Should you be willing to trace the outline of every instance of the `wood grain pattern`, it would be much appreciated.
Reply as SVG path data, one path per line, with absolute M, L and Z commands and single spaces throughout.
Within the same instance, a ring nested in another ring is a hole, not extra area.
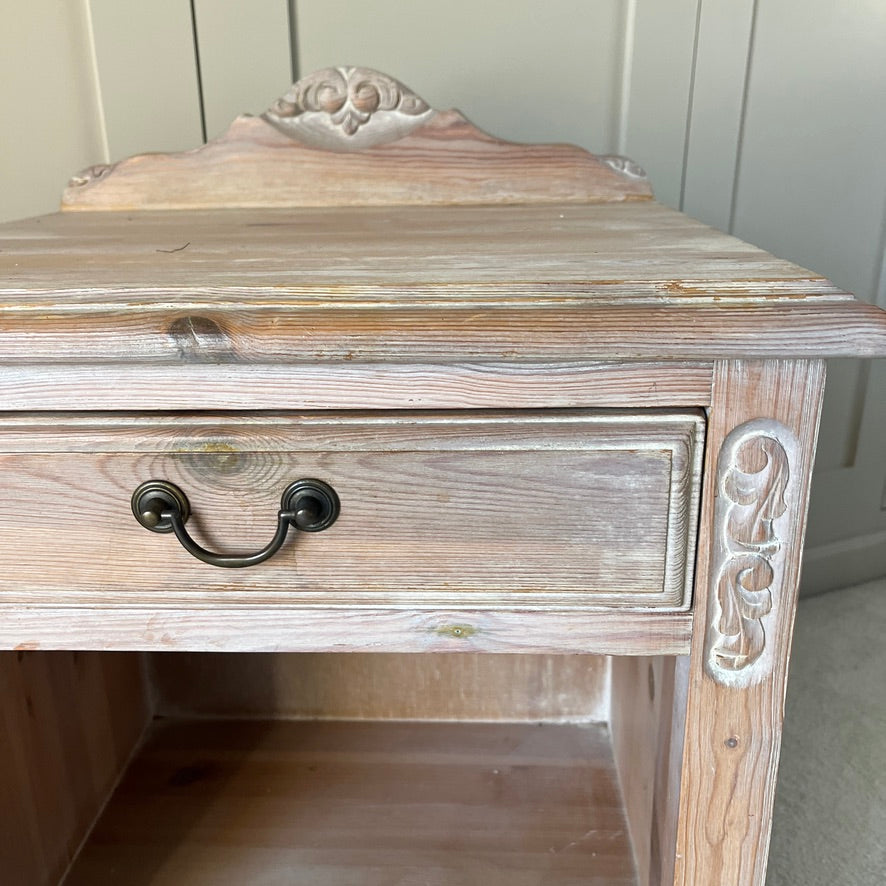
M 210 366 L 236 390 L 235 379 L 273 378 L 276 367 L 354 367 L 367 365 L 564 364 L 625 361 L 706 361 L 729 357 L 886 355 L 886 312 L 858 303 L 822 278 L 654 204 L 621 206 L 417 207 L 241 211 L 59 215 L 0 227 L 0 362 L 15 373 L 11 392 L 44 388 L 68 363 L 75 379 L 97 368 L 85 393 L 106 408 L 114 388 L 111 365 L 157 390 L 170 383 L 191 402 L 202 394 L 200 367 Z M 174 379 L 180 366 L 190 373 Z
M 202 657 L 156 659 L 165 710 L 243 715 L 545 717 L 601 699 L 600 670 L 586 669 L 587 654 L 612 655 L 612 748 L 604 728 L 463 723 L 161 723 L 80 857 L 68 885 L 109 881 L 121 870 L 130 883 L 413 883 L 760 885 L 763 881 L 808 485 L 826 356 L 886 356 L 886 312 L 861 304 L 821 277 L 654 204 L 646 180 L 630 163 L 565 146 L 509 145 L 480 132 L 456 112 L 435 112 L 401 84 L 372 71 L 324 70 L 299 84 L 263 118 L 239 118 L 224 137 L 190 153 L 134 157 L 76 178 L 63 199 L 72 211 L 0 227 L 0 553 L 0 648 L 197 651 Z M 122 759 L 116 753 L 79 765 L 109 734 L 130 747 L 145 711 L 140 691 L 116 707 L 126 667 L 81 710 L 75 692 L 30 697 L 1 667 L 1 774 L 22 810 L 0 847 L 27 875 L 56 876 Z M 343 500 L 342 518 L 327 534 L 291 540 L 281 558 L 245 572 L 214 571 L 135 523 L 128 499 L 138 481 L 161 477 L 181 483 L 193 502 L 193 533 L 211 548 L 260 548 L 267 540 L 285 483 L 311 475 L 332 481 Z M 651 408 L 710 407 L 701 529 L 697 529 L 703 414 Z M 276 658 L 204 657 L 206 652 L 350 652 L 352 657 Z M 413 665 L 390 652 L 462 653 Z M 642 411 L 567 412 L 549 407 L 629 405 Z M 689 606 L 696 531 L 701 591 Z M 330 414 L 329 409 L 400 409 L 394 413 Z M 31 714 L 55 707 L 38 729 Z M 554 665 L 555 653 L 586 654 Z M 60 804 L 53 789 L 72 782 Z
M 488 408 L 525 409 L 582 407 L 605 408 L 687 407 L 704 406 L 709 403 L 712 374 L 711 363 L 621 364 L 612 363 L 419 365 L 415 364 L 370 364 L 347 361 L 343 364 L 309 365 L 205 364 L 124 366 L 119 364 L 79 365 L 3 366 L 0 375 L 0 403 L 5 410 L 69 410 L 73 402 L 84 410 L 131 410 L 134 403 L 144 410 L 367 409 L 467 409 Z
M 725 358 L 763 359 L 782 354 L 787 358 L 832 357 L 881 357 L 886 355 L 886 313 L 874 306 L 846 303 L 826 309 L 799 304 L 791 306 L 658 307 L 568 306 L 553 310 L 538 308 L 356 309 L 352 312 L 302 309 L 265 311 L 260 309 L 215 314 L 208 312 L 182 317 L 181 310 L 168 307 L 128 316 L 108 307 L 86 315 L 7 311 L 3 318 L 8 334 L 0 333 L 0 365 L 18 364 L 20 377 L 27 383 L 25 368 L 32 361 L 37 380 L 46 365 L 99 364 L 106 383 L 110 366 L 120 362 L 150 372 L 158 364 L 176 368 L 190 364 L 261 363 L 316 366 L 373 363 L 426 364 L 528 362 L 566 363 L 652 360 L 698 361 Z M 181 333 L 192 324 L 209 332 L 205 336 Z M 199 392 L 179 385 L 185 396 L 192 400 Z M 173 375 L 169 371 L 151 376 L 158 382 Z
M 822 362 L 766 361 L 725 363 L 716 368 L 713 405 L 709 416 L 708 463 L 714 473 L 722 448 L 735 428 L 759 419 L 784 425 L 798 440 L 784 522 L 790 529 L 791 543 L 785 547 L 782 575 L 767 632 L 766 647 L 772 652 L 769 664 L 752 685 L 722 685 L 705 667 L 707 625 L 717 616 L 705 593 L 697 595 L 694 602 L 696 620 L 689 677 L 675 880 L 676 886 L 692 886 L 699 883 L 727 883 L 731 886 L 756 886 L 764 882 L 771 816 L 778 762 L 785 687 L 806 516 L 806 507 L 825 372 Z M 719 531 L 715 518 L 715 482 L 706 483 L 702 512 L 698 571 L 700 588 L 717 581 Z M 732 463 L 732 453 L 728 446 L 724 456 Z
M 6 306 L 81 313 L 105 307 L 155 310 L 175 295 L 181 316 L 217 309 L 380 306 L 475 307 L 505 304 L 556 306 L 566 303 L 688 305 L 770 303 L 853 303 L 852 297 L 821 276 L 656 203 L 604 205 L 298 208 L 55 214 L 0 225 L 0 290 Z
M 284 719 L 577 722 L 607 722 L 609 661 L 607 657 L 582 655 L 384 654 L 239 654 L 175 653 L 149 656 L 157 717 L 251 717 Z
M 390 652 L 581 653 L 622 655 L 687 654 L 694 619 L 690 612 L 565 610 L 553 612 L 538 610 L 385 610 L 364 608 L 304 608 L 276 606 L 150 607 L 59 606 L 48 602 L 41 605 L 0 604 L 0 649 L 69 649 L 182 651 L 281 652 Z
M 65 886 L 92 886 L 125 869 L 129 884 L 219 886 L 259 882 L 273 886 L 306 883 L 328 886 L 381 886 L 392 883 L 427 883 L 470 886 L 479 882 L 509 886 L 551 886 L 582 883 L 591 886 L 635 886 L 631 852 L 605 727 L 483 724 L 247 723 L 160 721 L 149 743 L 135 761 L 73 869 Z
M 661 830 L 668 811 L 673 809 L 669 824 L 675 825 L 679 794 L 675 784 L 669 784 L 668 773 L 671 729 L 674 718 L 674 658 L 659 656 L 637 657 L 620 656 L 611 658 L 611 701 L 608 721 L 612 738 L 613 755 L 621 789 L 637 872 L 637 882 L 643 886 L 659 886 L 662 863 L 662 849 L 671 846 L 675 836 Z
M 662 710 L 668 722 L 663 722 L 659 739 L 652 816 L 650 872 L 650 886 L 673 886 L 677 847 L 677 824 L 680 811 L 681 779 L 684 739 L 686 732 L 686 711 L 689 656 L 683 655 L 674 658 L 670 665 L 663 668 L 659 691 L 662 697 Z
M 48 423 L 0 429 L 0 466 L 6 506 L 0 514 L 0 547 L 15 553 L 0 576 L 0 599 L 7 603 L 153 607 L 238 606 L 513 609 L 606 607 L 686 609 L 690 587 L 704 420 L 695 413 L 549 412 L 509 414 L 291 416 L 189 420 L 180 414 L 163 419 L 112 417 L 65 426 L 57 415 Z M 129 499 L 139 483 L 158 478 L 177 484 L 191 500 L 190 532 L 212 551 L 260 550 L 273 534 L 282 489 L 301 476 L 329 481 L 342 500 L 341 516 L 324 533 L 294 533 L 280 553 L 260 566 L 239 570 L 218 569 L 195 560 L 172 536 L 149 533 L 134 520 Z M 45 529 L 47 502 L 77 502 L 56 513 L 50 553 Z
M 130 654 L 0 652 L 0 791 L 4 819 L 0 832 L 0 878 L 5 886 L 56 886 L 126 764 L 143 731 L 149 715 L 140 655 Z
M 342 67 L 323 69 L 300 80 L 261 117 L 239 116 L 225 134 L 194 150 L 179 153 L 137 155 L 114 164 L 91 167 L 72 177 L 62 199 L 63 209 L 110 210 L 293 206 L 344 206 L 412 204 L 466 204 L 648 200 L 653 196 L 644 172 L 625 158 L 598 158 L 573 145 L 522 145 L 498 140 L 474 127 L 457 111 L 436 112 L 407 87 L 387 75 L 366 68 Z

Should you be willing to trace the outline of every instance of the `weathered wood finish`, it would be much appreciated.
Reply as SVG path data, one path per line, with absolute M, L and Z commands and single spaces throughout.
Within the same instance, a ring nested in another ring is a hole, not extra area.
M 774 464 L 760 457 L 736 465 L 734 429 L 747 429 L 747 422 L 766 421 L 766 438 L 780 443 L 786 455 L 786 469 L 779 466 L 777 492 L 784 497 L 785 511 L 772 495 L 762 498 L 781 540 L 781 558 L 774 581 L 764 583 L 759 573 L 747 578 L 755 585 L 766 584 L 770 590 L 762 629 L 765 633 L 765 667 L 758 668 L 759 659 L 744 665 L 753 668 L 753 679 L 731 679 L 739 670 L 710 670 L 710 635 L 721 623 L 722 538 L 735 532 L 735 522 L 715 502 L 717 484 L 712 480 L 705 488 L 700 533 L 697 593 L 694 602 L 695 623 L 689 677 L 675 883 L 679 886 L 694 886 L 699 883 L 727 883 L 731 886 L 759 886 L 764 880 L 779 751 L 785 687 L 806 516 L 806 507 L 824 379 L 822 362 L 729 362 L 717 366 L 707 442 L 710 477 L 723 477 L 738 466 L 754 477 Z M 754 493 L 747 505 L 754 508 L 762 499 Z M 772 567 L 763 571 L 767 580 Z
M 157 716 L 179 718 L 206 717 L 250 717 L 282 719 L 573 722 L 607 722 L 609 715 L 609 661 L 607 657 L 584 655 L 488 655 L 467 653 L 435 655 L 358 654 L 305 654 L 175 653 L 148 656 Z
M 354 677 L 363 658 L 253 659 L 235 681 L 236 659 L 225 655 L 202 697 L 207 658 L 163 659 L 157 666 L 169 710 L 234 715 L 548 717 L 599 694 L 599 671 L 526 654 L 611 653 L 613 747 L 601 727 L 448 724 L 160 724 L 78 861 L 68 886 L 123 877 L 153 883 L 304 882 L 370 886 L 417 876 L 443 883 L 575 883 L 758 886 L 763 882 L 807 492 L 826 357 L 886 355 L 886 316 L 818 276 L 655 204 L 642 173 L 620 158 L 597 158 L 570 146 L 509 145 L 479 131 L 456 112 L 436 112 L 402 84 L 376 72 L 340 67 L 305 78 L 262 118 L 239 118 L 222 138 L 189 153 L 135 157 L 76 176 L 63 201 L 71 211 L 0 227 L 0 457 L 3 484 L 0 648 L 374 653 L 373 665 Z M 259 547 L 266 542 L 284 483 L 309 474 L 332 480 L 344 498 L 341 521 L 326 534 L 289 543 L 281 560 L 224 576 L 137 525 L 128 507 L 135 483 L 160 475 L 181 482 L 195 506 L 194 533 L 213 547 Z M 0 725 L 16 819 L 2 848 L 37 877 L 55 876 L 123 758 L 109 754 L 77 815 L 49 820 L 48 789 L 33 761 L 56 765 L 44 728 L 35 739 L 24 690 L 14 689 Z M 701 412 L 710 410 L 701 514 L 696 525 Z M 520 653 L 522 657 L 426 656 L 414 669 L 390 652 Z M 64 736 L 79 722 L 72 695 L 56 699 Z M 121 726 L 128 748 L 144 707 L 137 693 Z M 649 408 L 641 413 L 559 412 L 551 407 Z M 700 539 L 698 581 L 689 595 L 695 538 Z M 332 409 L 389 409 L 391 414 L 334 415 Z M 78 762 L 89 749 L 73 728 Z
M 532 364 L 516 363 L 445 365 L 355 363 L 350 360 L 347 364 L 309 365 L 202 364 L 125 366 L 115 364 L 0 367 L 0 403 L 5 410 L 69 410 L 73 402 L 84 410 L 131 410 L 136 403 L 143 410 L 366 409 L 586 408 L 691 407 L 709 404 L 712 374 L 710 363 L 639 364 L 597 363 Z
M 400 408 L 481 403 L 519 406 L 539 395 L 525 377 L 541 365 L 567 377 L 560 403 L 613 403 L 582 387 L 593 368 L 628 361 L 650 362 L 651 402 L 666 402 L 658 390 L 662 362 L 691 363 L 721 359 L 886 354 L 886 314 L 858 303 L 820 277 L 651 203 L 617 205 L 359 208 L 62 214 L 0 227 L 0 406 L 6 409 L 58 408 L 73 396 L 86 408 L 117 409 L 130 394 L 142 408 L 186 408 L 202 402 L 220 408 L 271 408 L 305 403 L 320 408 L 349 407 L 359 400 L 364 382 L 370 399 Z M 684 404 L 691 392 L 706 404 L 697 373 L 684 391 L 675 377 L 664 385 Z M 403 396 L 415 372 L 414 394 Z
M 4 652 L 0 654 L 0 796 L 3 810 L 0 831 L 0 878 L 5 886 L 56 886 L 122 772 L 145 727 L 149 713 L 140 655 L 105 655 L 94 653 L 56 653 Z
M 612 737 L 613 754 L 622 794 L 637 871 L 637 881 L 640 886 L 658 886 L 668 882 L 663 871 L 672 860 L 679 798 L 679 777 L 671 773 L 672 730 L 683 725 L 680 699 L 674 696 L 676 658 L 659 656 L 638 657 L 618 656 L 611 659 L 611 700 L 608 720 Z M 681 748 L 675 748 L 678 760 Z
M 190 152 L 138 155 L 111 165 L 92 166 L 73 177 L 62 198 L 63 209 L 100 210 L 184 209 L 254 207 L 469 204 L 651 200 L 652 192 L 643 170 L 625 157 L 596 157 L 573 145 L 523 145 L 501 141 L 477 129 L 457 111 L 436 112 L 403 84 L 384 74 L 364 68 L 343 67 L 320 70 L 299 81 L 261 117 L 239 116 L 224 135 Z
M 4 603 L 146 607 L 283 606 L 297 622 L 296 607 L 487 609 L 616 607 L 686 609 L 689 603 L 703 431 L 703 418 L 693 413 L 548 412 L 504 414 L 333 416 L 327 414 L 231 418 L 99 418 L 92 428 L 52 420 L 0 429 L 0 463 L 5 505 L 0 517 L 0 546 L 17 552 L 0 574 L 0 598 Z M 293 533 L 284 548 L 270 560 L 251 569 L 222 570 L 197 561 L 171 536 L 148 532 L 132 517 L 130 497 L 140 482 L 159 479 L 177 483 L 191 502 L 190 532 L 210 550 L 247 551 L 261 549 L 273 533 L 282 489 L 303 476 L 329 481 L 341 499 L 341 517 L 325 533 Z M 75 503 L 53 511 L 52 557 L 47 554 L 46 509 L 59 502 Z
M 877 357 L 886 354 L 886 316 L 880 308 L 841 302 L 825 309 L 799 303 L 782 307 L 754 303 L 691 308 L 684 305 L 660 306 L 564 305 L 554 311 L 543 307 L 448 307 L 335 310 L 317 308 L 232 309 L 223 319 L 204 303 L 191 314 L 192 304 L 171 310 L 168 305 L 127 319 L 117 308 L 106 307 L 80 314 L 35 306 L 23 313 L 9 309 L 2 320 L 10 325 L 40 326 L 22 337 L 0 335 L 0 359 L 22 365 L 34 360 L 38 380 L 45 364 L 99 365 L 98 381 L 113 378 L 107 364 L 129 360 L 134 367 L 142 360 L 148 374 L 157 366 L 227 363 L 342 365 L 368 363 L 433 364 L 527 362 L 575 363 L 648 360 L 660 364 L 663 351 L 677 361 L 774 358 L 779 350 L 791 358 L 853 356 Z M 153 375 L 157 383 L 173 377 L 172 371 Z M 183 396 L 193 398 L 199 393 L 178 384 Z M 135 350 L 125 352 L 127 339 Z
M 820 276 L 659 204 L 570 204 L 498 206 L 312 208 L 69 214 L 59 213 L 0 225 L 0 290 L 6 307 L 88 315 L 107 307 L 134 313 L 169 309 L 172 296 L 182 316 L 216 308 L 221 312 L 306 308 L 405 307 L 430 309 L 495 306 L 543 307 L 554 313 L 562 305 L 665 307 L 750 306 L 757 301 L 784 309 L 797 302 L 825 311 L 857 305 L 850 295 Z M 193 334 L 209 334 L 197 326 Z
M 65 408 L 74 397 L 81 408 L 271 408 L 282 407 L 349 408 L 361 402 L 394 408 L 535 405 L 552 392 L 552 405 L 631 405 L 638 370 L 624 361 L 649 361 L 649 405 L 707 404 L 710 394 L 701 390 L 712 359 L 886 353 L 886 314 L 873 307 L 860 305 L 822 278 L 654 204 L 556 205 L 547 206 L 354 208 L 62 214 L 0 227 L 0 408 Z M 529 379 L 543 366 L 556 374 L 543 392 Z M 608 377 L 618 378 L 621 390 L 602 395 Z M 671 379 L 661 364 L 677 363 Z
M 660 689 L 663 719 L 657 751 L 656 782 L 653 797 L 650 870 L 650 886 L 673 886 L 677 850 L 677 824 L 680 811 L 681 773 L 686 720 L 687 685 L 690 659 L 686 655 L 677 657 L 663 668 Z
M 230 608 L 220 605 L 187 608 L 182 606 L 100 607 L 92 605 L 47 605 L 0 604 L 0 649 L 71 649 L 173 651 L 286 652 L 388 652 L 581 653 L 621 655 L 688 654 L 693 620 L 692 613 L 649 610 L 500 610 L 442 609 L 423 611 L 359 608 L 312 608 L 259 605 Z
M 160 886 L 312 883 L 318 886 L 384 886 L 391 883 L 487 884 L 498 886 L 533 886 L 582 883 L 591 886 L 636 886 L 633 864 L 607 732 L 604 726 L 470 724 L 224 722 L 160 722 L 111 802 L 68 879 L 65 886 L 95 886 L 124 869 L 130 881 Z

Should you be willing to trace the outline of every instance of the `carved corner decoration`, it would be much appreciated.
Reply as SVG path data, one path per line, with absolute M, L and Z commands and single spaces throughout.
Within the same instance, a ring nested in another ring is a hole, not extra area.
M 105 177 L 113 168 L 113 164 L 96 164 L 86 168 L 73 175 L 68 182 L 68 187 L 74 188 L 86 186 Z
M 726 438 L 719 453 L 714 525 L 715 529 L 706 643 L 705 666 L 710 677 L 723 685 L 742 689 L 760 682 L 772 670 L 772 644 L 767 642 L 767 630 L 779 615 L 786 556 L 794 541 L 789 511 L 793 468 L 797 463 L 799 444 L 791 429 L 772 419 L 757 419 L 738 426 Z
M 311 147 L 342 152 L 355 151 L 397 140 L 430 120 L 436 113 L 426 102 L 397 80 L 385 74 L 368 68 L 344 66 L 327 68 L 313 73 L 300 80 L 261 117 L 282 132 Z
M 631 159 L 625 156 L 612 154 L 614 155 L 598 155 L 598 159 L 603 163 L 615 171 L 623 175 L 628 179 L 648 181 L 648 176 L 645 170 L 641 166 Z

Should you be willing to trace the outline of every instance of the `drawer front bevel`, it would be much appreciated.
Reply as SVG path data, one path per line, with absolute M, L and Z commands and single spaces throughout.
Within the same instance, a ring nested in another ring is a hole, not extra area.
M 506 413 L 90 416 L 86 415 L 19 416 L 6 420 L 0 433 L 0 475 L 6 503 L 0 515 L 0 546 L 5 564 L 0 579 L 0 602 L 113 606 L 268 606 L 509 609 L 644 608 L 683 610 L 689 605 L 704 423 L 700 412 L 547 411 Z M 248 569 L 219 569 L 193 559 L 172 536 L 150 533 L 136 522 L 130 509 L 131 492 L 143 481 L 163 478 L 180 486 L 191 502 L 190 532 L 203 546 L 223 552 L 261 549 L 273 533 L 282 489 L 303 476 L 329 481 L 341 498 L 341 514 L 332 528 L 316 534 L 292 532 L 277 556 Z

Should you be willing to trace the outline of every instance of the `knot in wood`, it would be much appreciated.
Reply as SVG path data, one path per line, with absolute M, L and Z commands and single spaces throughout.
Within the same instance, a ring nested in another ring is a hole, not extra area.
M 167 331 L 173 341 L 182 361 L 191 363 L 214 362 L 237 362 L 238 359 L 228 336 L 216 322 L 206 317 L 189 315 L 172 320 Z

